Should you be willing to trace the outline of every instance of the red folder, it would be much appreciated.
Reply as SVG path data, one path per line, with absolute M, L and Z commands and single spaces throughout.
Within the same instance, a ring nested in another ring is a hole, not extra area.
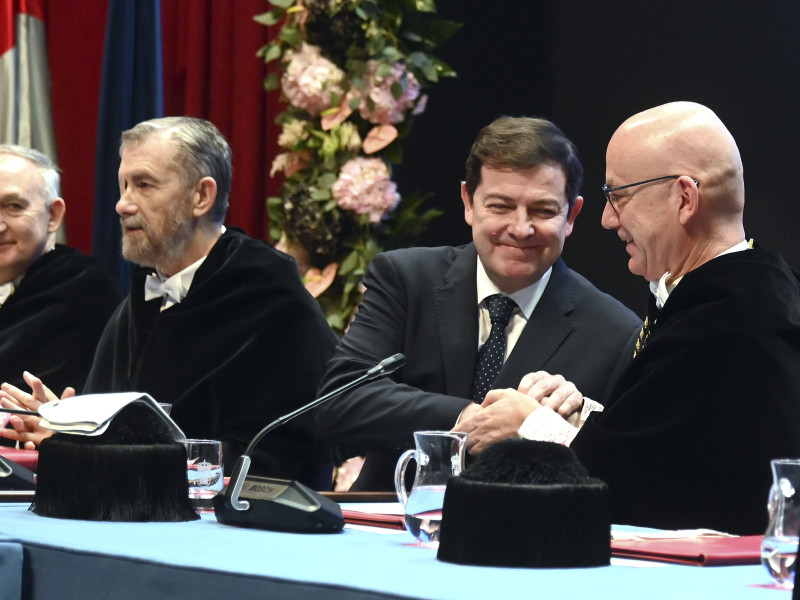
M 0 446 L 0 455 L 7 459 L 25 467 L 35 472 L 38 464 L 38 451 L 34 450 L 28 450 L 12 448 L 13 447 Z
M 693 538 L 656 539 L 642 540 L 611 540 L 612 556 L 700 566 L 714 566 L 760 564 L 761 560 L 761 544 L 764 536 L 756 535 L 754 536 L 726 537 L 717 537 L 701 536 Z
M 405 524 L 403 515 L 369 513 L 355 510 L 346 509 L 342 509 L 342 513 L 345 523 L 363 525 L 382 528 L 401 530 L 405 530 Z

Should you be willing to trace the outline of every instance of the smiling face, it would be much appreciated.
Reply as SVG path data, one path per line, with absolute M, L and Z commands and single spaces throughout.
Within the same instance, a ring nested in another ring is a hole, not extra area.
M 512 293 L 538 281 L 561 255 L 565 238 L 571 234 L 575 220 L 581 208 L 584 199 L 577 197 L 570 215 L 565 190 L 565 176 L 562 168 L 554 163 L 545 163 L 528 170 L 518 171 L 482 167 L 480 182 L 475 191 L 473 198 L 469 197 L 466 186 L 462 183 L 462 198 L 465 208 L 465 219 L 472 228 L 474 242 L 479 256 L 489 278 L 505 293 Z
M 60 224 L 64 210 L 64 201 L 57 197 L 50 207 L 46 207 L 44 196 L 44 181 L 40 170 L 34 163 L 22 157 L 11 154 L 0 154 L 0 284 L 11 281 L 25 273 L 30 265 L 52 247 L 55 241 L 54 234 Z
M 680 207 L 680 186 L 677 179 L 666 179 L 614 192 L 614 200 L 618 212 L 607 202 L 604 209 L 601 222 L 604 228 L 616 230 L 618 236 L 624 243 L 629 256 L 628 267 L 631 273 L 642 276 L 649 281 L 659 280 L 669 269 L 669 260 L 674 261 L 680 255 L 677 247 L 682 239 L 678 214 Z M 609 143 L 606 160 L 606 182 L 610 188 L 665 175 L 672 174 L 669 164 L 649 148 L 640 135 L 618 132 Z
M 192 192 L 175 165 L 175 147 L 163 133 L 156 133 L 139 143 L 132 143 L 123 148 L 118 176 L 120 191 L 120 199 L 115 207 L 122 225 L 122 252 L 126 259 L 142 266 L 157 266 L 165 273 L 172 274 L 183 268 L 181 257 L 192 236 Z

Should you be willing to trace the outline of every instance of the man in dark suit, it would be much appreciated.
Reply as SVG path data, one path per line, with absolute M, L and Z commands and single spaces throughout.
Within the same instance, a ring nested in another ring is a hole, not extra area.
M 591 393 L 601 397 L 618 362 L 631 359 L 626 349 L 641 323 L 634 314 L 567 267 L 560 258 L 564 241 L 571 233 L 584 200 L 578 195 L 583 171 L 573 145 L 553 123 L 540 119 L 503 117 L 483 129 L 471 148 L 461 191 L 466 221 L 473 229 L 473 243 L 462 247 L 416 248 L 384 253 L 374 258 L 363 280 L 367 290 L 357 315 L 331 362 L 318 393 L 330 392 L 387 355 L 402 351 L 408 363 L 394 376 L 375 381 L 351 391 L 317 410 L 318 429 L 350 455 L 367 451 L 365 465 L 353 490 L 393 489 L 392 476 L 398 455 L 413 444 L 414 430 L 457 430 L 479 432 L 469 450 L 477 453 L 487 442 L 514 436 L 527 414 L 524 402 L 481 405 L 487 387 L 517 387 L 525 374 L 544 369 L 562 373 Z M 486 375 L 479 365 L 479 349 L 491 347 L 492 316 L 488 307 L 496 296 L 511 298 L 509 323 L 500 324 L 499 374 Z M 539 398 L 568 416 L 580 405 L 568 394 L 544 398 L 549 390 L 540 390 Z
M 608 143 L 603 226 L 616 232 L 629 254 L 628 269 L 650 281 L 651 302 L 636 354 L 607 395 L 605 411 L 592 413 L 578 430 L 547 409 L 536 407 L 520 430 L 527 437 L 568 442 L 591 474 L 609 483 L 612 522 L 669 529 L 708 528 L 739 534 L 762 534 L 767 526 L 767 502 L 771 485 L 770 459 L 800 456 L 800 282 L 797 274 L 781 257 L 746 239 L 743 223 L 745 192 L 741 157 L 733 136 L 711 109 L 691 102 L 675 102 L 650 109 L 626 119 Z M 490 391 L 492 399 L 512 399 L 517 391 Z
M 215 126 L 207 121 L 185 117 L 171 117 L 143 122 L 123 133 L 119 173 L 120 199 L 117 204 L 123 235 L 123 256 L 140 267 L 133 273 L 131 292 L 111 317 L 101 337 L 85 389 L 87 393 L 134 391 L 148 392 L 159 401 L 173 404 L 171 415 L 188 437 L 221 440 L 227 472 L 262 426 L 314 399 L 316 387 L 337 341 L 317 303 L 303 287 L 293 259 L 241 231 L 224 227 L 232 174 L 230 146 Z M 331 463 L 318 446 L 311 414 L 291 421 L 262 442 L 253 456 L 255 471 L 268 475 L 300 480 L 315 487 L 330 487 Z M 40 380 L 30 380 L 34 395 L 3 385 L 5 398 L 32 409 L 49 397 Z M 40 440 L 42 431 L 29 432 L 17 418 L 19 430 L 5 434 L 25 443 Z M 28 416 L 25 425 L 38 426 L 38 420 Z

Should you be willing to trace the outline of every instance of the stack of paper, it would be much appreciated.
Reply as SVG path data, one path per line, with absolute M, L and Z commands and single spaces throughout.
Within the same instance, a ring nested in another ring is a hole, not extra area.
M 80 435 L 97 436 L 105 432 L 112 419 L 125 407 L 133 403 L 141 403 L 151 408 L 170 428 L 176 441 L 182 441 L 186 439 L 183 432 L 150 395 L 138 392 L 82 395 L 54 401 L 41 405 L 38 412 L 42 417 L 41 426 L 59 432 Z

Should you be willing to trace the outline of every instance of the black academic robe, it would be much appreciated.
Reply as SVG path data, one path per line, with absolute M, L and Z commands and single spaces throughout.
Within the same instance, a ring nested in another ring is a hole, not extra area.
M 152 269 L 139 268 L 134 272 L 130 294 L 113 315 L 101 339 L 86 388 L 90 392 L 140 391 L 151 394 L 157 401 L 173 404 L 171 415 L 188 437 L 222 440 L 225 467 L 227 473 L 258 431 L 275 419 L 315 399 L 315 389 L 337 341 L 317 303 L 302 286 L 294 259 L 230 227 L 219 239 L 195 275 L 188 293 L 182 302 L 159 313 L 160 299 L 145 302 L 143 289 L 146 276 Z M 314 430 L 312 415 L 306 414 L 278 428 L 264 438 L 253 455 L 251 472 L 282 478 L 295 478 L 317 487 L 330 487 L 330 468 L 320 470 L 321 457 Z
M 766 502 L 771 481 L 770 458 L 800 457 L 800 287 L 797 276 L 780 257 L 758 248 L 719 256 L 684 276 L 658 315 L 646 345 L 621 376 L 607 401 L 607 411 L 591 416 L 571 445 L 591 474 L 607 482 L 612 496 L 612 521 L 662 528 L 710 528 L 741 534 L 763 534 L 767 524 Z
M 96 260 L 73 248 L 57 245 L 55 249 L 43 255 L 31 265 L 14 292 L 0 308 L 0 380 L 28 389 L 22 378 L 23 371 L 28 370 L 39 377 L 59 395 L 66 386 L 81 388 L 91 365 L 97 343 L 108 319 L 120 300 L 115 284 Z

